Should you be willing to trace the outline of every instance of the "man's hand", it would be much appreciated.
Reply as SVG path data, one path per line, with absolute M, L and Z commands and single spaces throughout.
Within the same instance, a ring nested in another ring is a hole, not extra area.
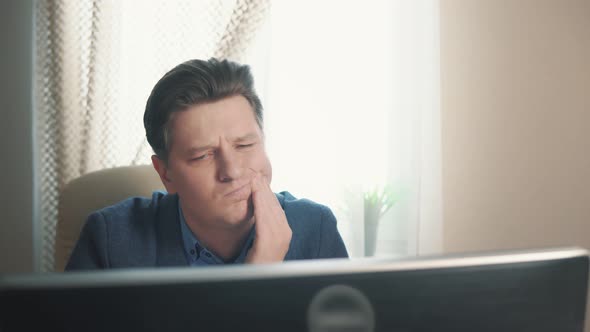
M 252 200 L 254 212 L 255 228 L 255 239 L 253 245 L 246 258 L 246 263 L 250 264 L 279 262 L 283 260 L 289 248 L 292 232 L 288 224 L 286 216 L 275 195 L 270 188 L 269 183 L 261 174 L 257 173 L 251 182 L 252 190 Z

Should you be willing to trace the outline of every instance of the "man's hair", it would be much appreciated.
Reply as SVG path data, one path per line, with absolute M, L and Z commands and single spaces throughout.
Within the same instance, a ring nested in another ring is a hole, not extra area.
M 203 103 L 212 102 L 231 96 L 240 95 L 246 98 L 252 107 L 258 126 L 263 130 L 263 108 L 254 88 L 254 80 L 249 67 L 231 61 L 212 59 L 207 61 L 194 59 L 187 61 L 177 66 L 168 72 L 157 82 L 148 99 L 144 115 L 144 124 L 147 140 L 158 157 L 167 163 L 171 141 L 171 130 L 169 121 L 173 112 L 183 111 L 192 106 Z

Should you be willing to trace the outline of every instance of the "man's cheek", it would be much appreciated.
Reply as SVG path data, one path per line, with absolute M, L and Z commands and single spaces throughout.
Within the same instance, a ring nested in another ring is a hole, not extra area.
M 265 156 L 264 164 L 262 167 L 261 171 L 262 175 L 266 178 L 269 184 L 271 183 L 272 179 L 272 167 L 268 158 L 266 157 Z
M 269 183 L 269 185 L 272 181 L 272 168 L 270 164 L 269 163 L 268 171 L 266 176 Z
M 259 173 L 265 178 L 267 179 L 268 183 L 270 183 L 272 179 L 272 169 L 270 161 L 268 157 L 264 151 L 260 151 L 255 157 L 250 160 L 252 167 L 249 167 L 250 169 Z

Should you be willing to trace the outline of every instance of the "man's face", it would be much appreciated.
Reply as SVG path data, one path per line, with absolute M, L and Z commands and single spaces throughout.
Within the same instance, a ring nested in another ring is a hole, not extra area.
M 270 181 L 272 176 L 272 169 L 265 151 L 262 131 L 257 124 L 251 105 L 243 96 L 232 96 L 215 102 L 200 104 L 172 114 L 169 125 L 171 129 L 171 143 L 167 168 L 160 159 L 155 158 L 154 163 L 168 192 L 178 193 L 185 217 L 200 223 L 215 227 L 231 227 L 240 226 L 252 217 L 252 209 L 250 181 L 258 171 Z

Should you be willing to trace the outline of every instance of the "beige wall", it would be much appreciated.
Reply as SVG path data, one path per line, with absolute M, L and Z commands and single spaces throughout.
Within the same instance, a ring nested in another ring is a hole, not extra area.
M 444 233 L 444 248 L 446 252 L 456 252 L 498 249 L 574 245 L 590 248 L 590 0 L 441 0 L 441 82 Z M 586 322 L 586 331 L 590 331 L 590 318 Z M 587 303 L 587 317 L 590 317 L 590 305 Z
M 590 0 L 441 0 L 441 48 L 444 222 L 444 247 L 447 252 L 548 246 L 577 245 L 590 248 Z

